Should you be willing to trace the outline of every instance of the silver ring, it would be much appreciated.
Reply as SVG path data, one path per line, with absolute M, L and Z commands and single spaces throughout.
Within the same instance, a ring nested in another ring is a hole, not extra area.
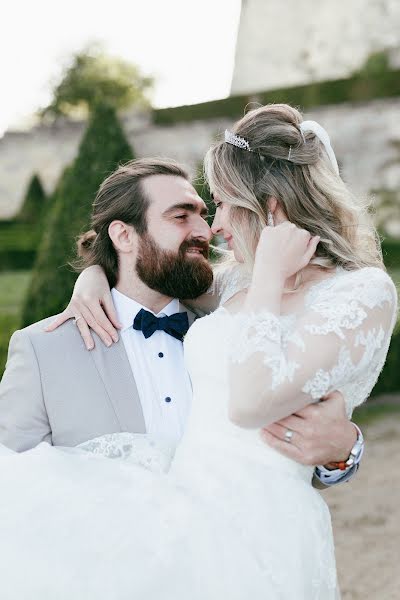
M 73 320 L 74 324 L 76 325 L 78 321 L 78 320 L 82 318 L 82 316 L 79 316 L 79 317 Z
M 286 443 L 291 443 L 291 442 L 293 435 L 293 431 L 289 429 L 287 429 L 284 436 L 284 441 L 288 442 Z

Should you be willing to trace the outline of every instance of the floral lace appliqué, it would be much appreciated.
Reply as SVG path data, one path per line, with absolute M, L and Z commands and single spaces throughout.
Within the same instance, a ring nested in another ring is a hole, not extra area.
M 153 472 L 164 473 L 169 469 L 174 453 L 174 449 L 169 445 L 153 439 L 148 434 L 137 434 L 125 432 L 117 433 L 107 434 L 80 444 L 78 448 L 93 454 L 102 456 L 107 458 L 123 460 L 143 467 Z
M 325 335 L 332 332 L 338 335 L 342 339 L 346 338 L 342 329 L 348 330 L 355 329 L 361 325 L 367 315 L 365 311 L 357 300 L 353 300 L 342 304 L 332 305 L 332 301 L 321 302 L 313 306 L 313 311 L 321 315 L 325 321 L 320 323 L 314 323 L 304 326 L 305 330 L 316 335 Z
M 349 350 L 345 347 L 341 347 L 337 363 L 331 370 L 327 371 L 322 369 L 318 369 L 314 376 L 306 382 L 302 388 L 303 392 L 308 394 L 315 400 L 319 400 L 329 392 L 334 389 L 354 372 L 354 367 Z

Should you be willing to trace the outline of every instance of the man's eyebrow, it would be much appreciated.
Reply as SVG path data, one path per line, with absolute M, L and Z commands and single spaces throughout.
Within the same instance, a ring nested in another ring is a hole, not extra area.
M 182 203 L 177 203 L 173 205 L 166 209 L 163 213 L 163 215 L 168 215 L 176 211 L 177 210 L 186 210 L 192 212 L 197 212 L 198 210 L 198 205 L 194 203 L 186 202 Z M 208 215 L 208 209 L 204 206 L 203 206 L 200 211 L 201 216 L 202 215 Z

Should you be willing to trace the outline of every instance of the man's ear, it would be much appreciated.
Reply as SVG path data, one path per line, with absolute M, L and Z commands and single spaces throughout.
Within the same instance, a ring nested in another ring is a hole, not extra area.
M 135 231 L 133 226 L 127 224 L 122 221 L 118 220 L 113 220 L 110 224 L 108 228 L 108 233 L 111 239 L 116 250 L 122 253 L 130 253 L 137 248 L 137 235 Z

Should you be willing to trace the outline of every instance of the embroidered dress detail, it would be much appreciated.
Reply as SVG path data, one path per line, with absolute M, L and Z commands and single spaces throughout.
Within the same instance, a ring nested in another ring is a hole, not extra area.
M 113 459 L 121 459 L 127 462 L 141 466 L 151 471 L 161 473 L 166 472 L 170 465 L 174 452 L 174 448 L 166 443 L 164 444 L 145 434 L 134 434 L 126 432 L 105 435 L 80 444 L 78 447 L 83 450 L 90 453 Z

